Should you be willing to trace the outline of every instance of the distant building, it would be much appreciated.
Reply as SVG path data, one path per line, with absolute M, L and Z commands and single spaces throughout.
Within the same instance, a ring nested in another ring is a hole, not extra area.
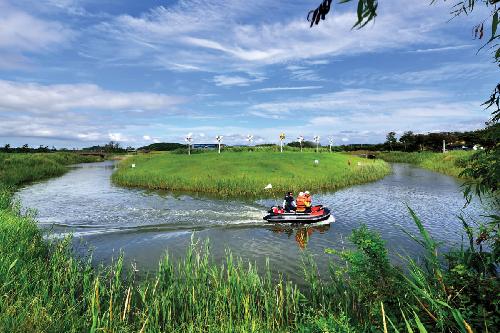
M 218 149 L 218 144 L 210 143 L 196 143 L 192 145 L 193 149 Z M 221 148 L 225 147 L 225 145 L 223 144 L 221 144 Z

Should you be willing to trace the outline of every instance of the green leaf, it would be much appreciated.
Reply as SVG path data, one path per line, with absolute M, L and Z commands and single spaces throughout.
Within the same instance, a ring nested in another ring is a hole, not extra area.
M 363 0 L 359 0 L 358 2 L 357 11 L 358 20 L 357 24 L 361 23 L 361 22 L 363 19 L 363 11 L 364 5 Z
M 425 327 L 420 320 L 418 316 L 415 312 L 413 312 L 414 314 L 415 320 L 420 333 L 427 333 L 427 331 Z
M 492 23 L 492 34 L 490 40 L 490 41 L 494 39 L 496 34 L 497 29 L 499 21 L 498 15 L 498 11 L 497 10 L 493 16 Z
M 15 259 L 10 265 L 8 269 L 8 272 L 10 272 L 10 271 L 16 264 L 18 260 L 19 259 Z

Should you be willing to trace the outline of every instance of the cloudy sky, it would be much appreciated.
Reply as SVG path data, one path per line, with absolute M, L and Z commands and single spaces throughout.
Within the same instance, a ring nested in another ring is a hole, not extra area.
M 358 31 L 350 29 L 355 21 L 355 4 L 335 5 L 326 20 L 311 30 L 305 18 L 307 12 L 319 4 L 319 0 L 278 1 L 274 0 L 45 0 L 0 0 L 0 145 L 40 144 L 59 147 L 82 147 L 114 140 L 125 146 L 139 146 L 157 141 L 181 142 L 187 133 L 193 133 L 195 142 L 213 142 L 216 135 L 224 135 L 227 144 L 245 143 L 246 134 L 253 134 L 258 142 L 276 142 L 282 130 L 290 141 L 303 134 L 307 140 L 319 134 L 325 142 L 330 135 L 339 143 L 373 143 L 383 141 L 387 132 L 469 130 L 483 127 L 489 113 L 480 106 L 496 82 L 498 73 L 487 51 L 476 54 L 482 42 L 471 39 L 472 26 L 483 18 L 485 11 L 449 21 L 450 2 L 429 6 L 430 1 L 380 0 L 379 15 L 375 22 Z

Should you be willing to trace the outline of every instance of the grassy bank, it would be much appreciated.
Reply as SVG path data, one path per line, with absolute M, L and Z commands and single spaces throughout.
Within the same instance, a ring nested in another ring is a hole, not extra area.
M 348 251 L 327 251 L 340 258 L 343 264 L 332 264 L 330 272 L 318 273 L 311 258 L 305 256 L 304 269 L 305 287 L 300 289 L 283 279 L 272 281 L 269 267 L 262 271 L 228 254 L 224 263 L 213 261 L 207 244 L 194 242 L 184 257 L 175 263 L 167 256 L 160 260 L 158 270 L 145 278 L 138 279 L 135 272 L 124 267 L 121 259 L 107 267 L 92 267 L 89 260 L 75 259 L 68 239 L 49 242 L 43 239 L 34 219 L 21 214 L 11 199 L 11 193 L 0 186 L 0 332 L 11 332 L 378 332 L 386 330 L 392 332 L 497 332 L 500 324 L 498 293 L 500 289 L 495 271 L 491 266 L 496 260 L 491 254 L 476 250 L 471 234 L 470 248 L 447 253 L 446 265 L 442 265 L 437 246 L 414 215 L 414 219 L 421 232 L 418 238 L 426 250 L 426 256 L 418 263 L 408 258 L 408 269 L 404 271 L 392 265 L 381 237 L 362 226 L 354 231 L 350 239 L 353 247 Z M 25 181 L 33 180 L 31 176 L 16 176 L 16 180 L 0 178 L 0 183 L 21 185 Z M 30 156 L 26 156 L 26 163 L 18 161 L 18 169 L 31 168 Z M 45 178 L 49 171 L 38 173 Z M 52 163 L 46 163 L 48 170 L 52 168 Z M 27 171 L 18 174 L 30 175 Z
M 179 154 L 167 153 L 135 156 L 121 163 L 118 171 L 114 173 L 112 178 L 115 183 L 125 186 L 131 186 L 178 191 L 190 191 L 216 194 L 222 196 L 266 196 L 274 193 L 279 194 L 289 190 L 297 192 L 307 190 L 315 192 L 333 190 L 351 185 L 365 183 L 379 179 L 390 173 L 390 168 L 385 162 L 368 160 L 337 153 L 325 153 L 321 154 L 293 152 L 276 153 L 268 152 L 232 152 L 223 154 L 211 153 L 205 153 L 188 156 Z M 263 190 L 270 182 L 273 186 L 272 190 Z M 314 163 L 316 159 L 320 161 L 318 165 Z M 131 164 L 135 164 L 136 168 L 131 168 Z
M 376 156 L 388 162 L 403 163 L 409 163 L 430 170 L 445 174 L 450 176 L 459 177 L 460 174 L 464 169 L 467 164 L 467 161 L 473 153 L 468 151 L 450 151 L 445 154 L 432 152 L 413 152 L 409 153 L 403 152 L 388 152 L 380 153 Z
M 68 170 L 67 165 L 90 162 L 96 162 L 102 160 L 98 157 L 92 156 L 83 156 L 72 153 L 57 152 L 59 153 L 37 153 L 33 154 L 27 153 L 0 153 L 0 183 L 4 185 L 15 186 L 30 182 L 49 178 L 62 175 Z

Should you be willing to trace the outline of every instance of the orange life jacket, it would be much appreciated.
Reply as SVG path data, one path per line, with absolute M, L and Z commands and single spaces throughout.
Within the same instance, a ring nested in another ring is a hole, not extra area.
M 302 212 L 306 210 L 306 198 L 303 196 L 298 196 L 296 200 L 296 211 L 298 212 Z
M 305 195 L 305 205 L 307 208 L 311 207 L 312 203 L 312 197 L 309 195 Z

